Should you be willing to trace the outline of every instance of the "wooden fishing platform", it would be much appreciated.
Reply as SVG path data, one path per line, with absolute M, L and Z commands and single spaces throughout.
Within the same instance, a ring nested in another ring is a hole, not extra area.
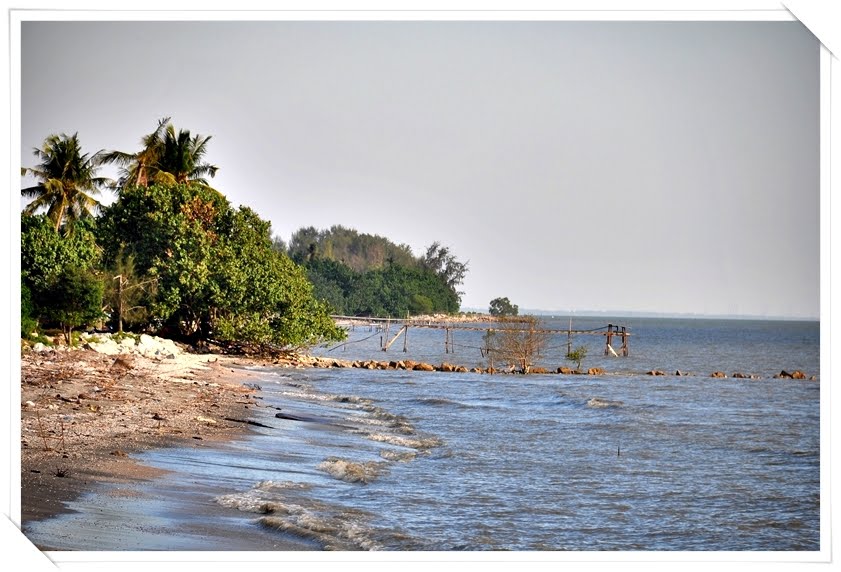
M 450 353 L 454 347 L 453 332 L 458 330 L 491 332 L 503 330 L 508 331 L 526 331 L 544 334 L 567 335 L 567 352 L 571 352 L 571 340 L 573 335 L 598 335 L 605 336 L 605 344 L 604 355 L 610 355 L 627 357 L 629 353 L 628 339 L 631 334 L 626 326 L 611 324 L 598 328 L 586 330 L 531 328 L 517 328 L 515 324 L 524 324 L 528 321 L 507 320 L 501 321 L 487 321 L 488 326 L 466 325 L 443 321 L 422 320 L 333 315 L 332 318 L 338 322 L 349 323 L 352 327 L 358 324 L 385 332 L 381 338 L 381 349 L 386 352 L 400 336 L 404 335 L 404 353 L 408 348 L 408 328 L 445 329 L 445 353 Z M 621 340 L 621 345 L 617 353 L 612 346 L 614 335 Z M 395 335 L 390 339 L 387 338 L 393 325 L 399 328 Z M 471 324 L 476 324 L 481 322 L 467 322 Z

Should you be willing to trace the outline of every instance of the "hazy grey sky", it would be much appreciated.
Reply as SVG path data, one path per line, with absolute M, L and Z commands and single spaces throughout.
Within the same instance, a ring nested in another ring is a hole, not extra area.
M 417 254 L 437 239 L 470 264 L 463 305 L 485 309 L 492 298 L 505 295 L 522 308 L 819 316 L 819 42 L 800 22 L 53 22 L 22 23 L 22 160 L 27 167 L 35 163 L 30 151 L 52 133 L 77 132 L 87 152 L 107 148 L 135 152 L 161 116 L 171 116 L 176 127 L 212 136 L 207 159 L 221 168 L 212 183 L 234 203 L 253 207 L 285 241 L 298 227 L 340 224 L 409 244 Z

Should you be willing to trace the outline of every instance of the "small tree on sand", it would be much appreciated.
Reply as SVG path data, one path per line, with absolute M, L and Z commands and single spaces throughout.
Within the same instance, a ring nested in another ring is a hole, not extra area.
M 73 329 L 98 321 L 103 317 L 102 309 L 103 287 L 102 282 L 88 271 L 71 268 L 67 268 L 59 275 L 50 289 L 51 301 L 45 312 L 49 319 L 60 324 L 67 344 L 71 344 Z

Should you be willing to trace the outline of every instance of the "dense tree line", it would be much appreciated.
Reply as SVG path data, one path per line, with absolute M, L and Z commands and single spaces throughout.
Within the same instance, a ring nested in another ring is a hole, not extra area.
M 214 175 L 218 168 L 203 161 L 209 137 L 193 136 L 187 130 L 177 130 L 164 118 L 155 131 L 142 139 L 142 149 L 134 153 L 100 151 L 92 155 L 82 154 L 77 135 L 54 135 L 47 138 L 42 148 L 34 150 L 40 165 L 21 171 L 36 178 L 39 184 L 22 189 L 23 195 L 34 199 L 21 214 L 21 249 L 22 335 L 40 327 L 61 326 L 69 342 L 74 328 L 109 320 L 115 328 L 130 327 L 194 340 L 247 341 L 290 349 L 344 337 L 329 317 L 327 305 L 316 298 L 304 269 L 275 247 L 269 224 L 247 207 L 233 208 L 222 194 L 209 186 L 205 177 Z M 122 166 L 121 178 L 116 183 L 96 176 L 97 169 L 108 162 Z M 94 197 L 104 187 L 117 191 L 117 201 L 103 208 Z
M 288 248 L 291 257 L 306 268 L 308 278 L 314 286 L 314 295 L 329 305 L 335 313 L 350 315 L 403 317 L 409 315 L 436 313 L 454 313 L 459 310 L 461 294 L 457 289 L 463 281 L 468 265 L 457 260 L 447 247 L 434 242 L 421 257 L 414 256 L 409 246 L 395 244 L 386 238 L 363 233 L 340 226 L 334 226 L 326 230 L 320 230 L 310 227 L 300 229 L 292 235 Z M 284 248 L 282 242 L 276 241 L 276 248 Z

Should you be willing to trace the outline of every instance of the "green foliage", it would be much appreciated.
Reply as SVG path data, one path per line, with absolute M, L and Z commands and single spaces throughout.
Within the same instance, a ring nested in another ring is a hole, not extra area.
M 203 159 L 207 151 L 207 145 L 211 137 L 197 135 L 191 138 L 190 131 L 181 129 L 177 133 L 168 116 L 159 120 L 156 130 L 141 139 L 142 149 L 134 153 L 112 151 L 102 154 L 102 162 L 114 164 L 121 166 L 121 177 L 118 185 L 120 189 L 136 186 L 146 187 L 155 183 L 167 185 L 194 183 L 204 186 L 208 186 L 205 176 L 214 177 L 219 167 L 205 163 Z
M 330 319 L 325 305 L 315 300 L 303 269 L 273 247 L 270 225 L 249 208 L 233 209 L 221 193 L 202 185 L 155 185 L 148 187 L 128 187 L 123 189 L 119 200 L 105 210 L 102 215 L 100 238 L 106 260 L 113 265 L 120 251 L 132 256 L 136 273 L 156 280 L 156 287 L 148 299 L 150 321 L 169 327 L 185 337 L 200 338 L 214 337 L 222 341 L 246 341 L 288 347 L 300 347 L 324 341 L 341 339 L 343 333 Z
M 439 276 L 451 290 L 457 294 L 460 303 L 461 292 L 456 291 L 457 287 L 462 284 L 468 269 L 468 263 L 463 263 L 457 260 L 448 247 L 442 246 L 439 242 L 434 242 L 427 250 L 421 261 L 422 266 L 430 270 Z
M 567 361 L 576 362 L 576 369 L 580 370 L 581 366 L 581 362 L 586 358 L 588 352 L 586 346 L 580 346 L 570 351 L 566 356 Z
M 404 316 L 408 314 L 426 314 L 435 312 L 456 313 L 460 304 L 460 293 L 456 291 L 466 272 L 467 265 L 457 261 L 447 248 L 434 243 L 423 258 L 415 258 L 407 245 L 397 245 L 384 237 L 362 233 L 340 226 L 334 226 L 327 230 L 320 231 L 313 227 L 302 228 L 292 235 L 288 250 L 291 257 L 306 267 L 309 280 L 313 283 L 315 296 L 329 306 L 333 312 L 340 314 L 378 316 Z
M 21 189 L 22 196 L 33 199 L 23 211 L 27 214 L 34 214 L 41 209 L 45 209 L 54 229 L 69 234 L 73 231 L 75 223 L 81 219 L 88 218 L 99 208 L 99 203 L 94 197 L 100 189 L 110 183 L 109 179 L 96 176 L 96 172 L 102 163 L 102 151 L 91 156 L 82 153 L 77 134 L 70 136 L 63 134 L 48 136 L 41 148 L 34 149 L 34 154 L 41 161 L 35 168 L 21 168 L 22 175 L 31 175 L 39 181 L 37 185 Z
M 54 308 L 56 301 L 54 288 L 70 270 L 87 271 L 96 268 L 101 254 L 94 237 L 95 219 L 78 220 L 74 232 L 63 238 L 46 215 L 30 215 L 23 213 L 21 217 L 21 267 L 22 301 L 21 326 L 27 336 L 30 332 L 25 331 L 35 322 L 46 320 L 55 315 Z
M 301 228 L 293 234 L 288 247 L 289 256 L 299 263 L 320 259 L 324 259 L 339 262 L 360 273 L 370 270 L 382 268 L 388 264 L 397 264 L 411 267 L 417 263 L 408 245 L 398 245 L 381 236 L 362 233 L 342 226 L 336 225 L 327 230 L 320 231 L 312 227 Z
M 68 267 L 55 277 L 54 283 L 50 287 L 51 300 L 49 305 L 44 308 L 45 317 L 49 320 L 59 324 L 64 332 L 65 339 L 68 344 L 72 343 L 72 333 L 74 328 L 93 323 L 102 319 L 102 300 L 103 288 L 101 280 L 89 271 L 72 267 Z
M 506 297 L 499 297 L 501 298 L 496 298 L 490 302 L 489 310 L 490 316 L 501 317 L 517 316 L 519 310 L 516 304 L 511 304 L 510 300 Z
M 21 285 L 21 337 L 25 338 L 29 338 L 32 332 L 36 330 L 38 325 L 35 312 L 35 308 L 32 302 L 31 292 L 26 284 L 22 280 Z

